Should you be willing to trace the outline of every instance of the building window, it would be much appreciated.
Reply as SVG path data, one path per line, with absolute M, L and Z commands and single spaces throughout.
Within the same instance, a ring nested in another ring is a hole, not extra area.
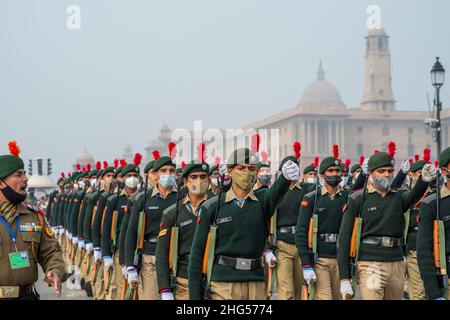
M 389 127 L 385 126 L 382 128 L 382 136 L 388 136 L 389 134 Z
M 360 155 L 364 154 L 364 150 L 363 145 L 362 143 L 358 143 L 357 146 L 357 154 Z
M 287 134 L 287 127 L 284 127 L 284 133 Z
M 414 154 L 415 148 L 413 144 L 408 144 L 408 156 L 414 156 Z
M 378 41 L 378 47 L 380 51 L 383 50 L 383 44 L 384 46 L 383 39 L 384 38 L 379 38 Z
M 362 126 L 358 126 L 357 129 L 357 133 L 360 134 L 363 132 L 363 127 Z
M 382 96 L 383 96 L 384 92 L 385 91 L 381 89 L 380 91 L 379 89 L 379 95 Z
M 430 135 L 431 134 L 431 130 L 430 127 L 425 127 L 425 133 L 426 135 Z
M 408 128 L 408 135 L 412 135 L 414 131 L 413 128 Z

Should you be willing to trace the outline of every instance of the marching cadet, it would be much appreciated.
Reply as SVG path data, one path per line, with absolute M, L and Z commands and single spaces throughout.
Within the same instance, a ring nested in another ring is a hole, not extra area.
M 218 166 L 220 163 L 220 158 L 218 158 L 215 162 L 219 162 L 212 166 L 211 166 L 209 174 L 210 176 L 210 184 L 209 188 L 207 192 L 208 198 L 212 198 L 214 196 L 218 194 L 219 188 L 219 171 Z
M 342 191 L 351 190 L 349 172 L 350 168 L 349 168 L 351 161 L 350 159 L 346 159 L 344 163 L 340 160 L 341 164 L 341 181 L 339 185 Z
M 439 165 L 441 172 L 445 179 L 445 183 L 434 193 L 425 198 L 421 203 L 420 208 L 420 221 L 418 226 L 417 239 L 417 259 L 422 279 L 424 284 L 426 296 L 429 299 L 440 300 L 449 299 L 448 292 L 448 288 L 449 282 L 447 272 L 450 262 L 450 252 L 449 248 L 450 230 L 449 226 L 450 216 L 450 148 L 447 148 L 441 152 L 439 159 Z
M 153 171 L 156 175 L 158 183 L 150 192 L 142 196 L 137 199 L 132 213 L 130 217 L 129 223 L 125 238 L 125 259 L 129 283 L 138 283 L 138 292 L 139 300 L 160 300 L 161 298 L 158 288 L 156 271 L 155 258 L 156 249 L 162 216 L 163 212 L 177 201 L 177 190 L 175 174 L 176 165 L 173 162 L 172 158 L 168 156 L 159 157 L 159 152 L 154 152 L 153 155 L 155 161 L 153 165 Z M 139 259 L 136 259 L 137 251 L 141 251 Z M 138 225 L 146 226 L 139 231 Z M 142 247 L 138 248 L 138 241 Z
M 189 285 L 189 298 L 195 300 L 205 299 L 220 300 L 263 300 L 265 296 L 265 280 L 262 257 L 269 231 L 269 222 L 276 209 L 283 199 L 292 181 L 299 181 L 299 166 L 291 161 L 287 161 L 282 168 L 282 174 L 267 192 L 255 194 L 252 189 L 256 179 L 256 155 L 248 148 L 234 150 L 228 160 L 228 171 L 232 180 L 231 188 L 226 193 L 208 200 L 201 206 L 189 259 L 188 271 Z M 205 250 L 209 250 L 204 262 Z M 207 266 L 204 270 L 201 265 Z M 203 280 L 206 279 L 206 285 Z
M 254 193 L 255 192 L 266 189 L 266 192 L 269 187 L 270 187 L 272 178 L 271 168 L 270 163 L 266 160 L 268 159 L 267 154 L 264 150 L 263 152 L 261 152 L 261 160 L 257 165 L 257 169 L 256 182 L 253 188 Z
M 182 173 L 182 177 L 187 188 L 188 192 L 184 198 L 179 200 L 178 204 L 174 204 L 164 211 L 162 219 L 158 242 L 156 250 L 156 268 L 159 292 L 160 292 L 163 300 L 189 300 L 188 279 L 188 269 L 189 255 L 196 226 L 197 219 L 200 206 L 208 199 L 206 194 L 209 184 L 209 166 L 205 163 L 204 153 L 199 160 L 194 160 L 185 167 Z
M 319 159 L 316 155 L 316 157 L 314 157 L 314 162 L 304 168 L 303 173 L 303 179 L 301 185 L 302 187 L 303 185 L 304 184 L 308 184 L 312 185 L 313 183 L 314 185 L 317 183 L 318 167 L 318 163 Z
M 405 214 L 406 219 L 405 224 L 404 236 L 405 240 L 405 251 L 407 266 L 407 274 L 408 276 L 407 287 L 410 300 L 425 300 L 425 291 L 422 279 L 421 278 L 417 260 L 417 233 L 419 221 L 419 210 L 421 201 L 419 201 L 410 208 Z M 411 164 L 409 173 L 410 179 L 410 188 L 414 187 L 421 176 L 421 171 L 426 163 L 429 163 L 430 157 L 430 149 L 424 149 L 424 156 L 423 160 L 419 160 Z M 421 200 L 425 199 L 430 193 L 429 189 L 425 193 Z
M 10 155 L 0 155 L 0 294 L 0 300 L 6 299 L 17 300 L 38 300 L 39 296 L 33 284 L 38 280 L 38 263 L 42 266 L 45 276 L 44 280 L 51 286 L 55 288 L 57 296 L 61 296 L 61 283 L 66 280 L 65 267 L 60 246 L 45 218 L 43 211 L 29 205 L 24 204 L 27 194 L 26 190 L 28 180 L 24 167 L 24 161 L 19 157 L 20 149 L 14 140 L 8 143 Z
M 320 179 L 324 180 L 322 188 L 317 184 L 315 190 L 305 195 L 302 201 L 295 234 L 295 242 L 297 246 L 299 255 L 303 265 L 303 275 L 306 283 L 310 288 L 310 299 L 321 300 L 340 300 L 339 288 L 340 282 L 336 256 L 337 252 L 336 243 L 342 219 L 342 211 L 347 201 L 350 190 L 341 186 L 341 170 L 345 168 L 338 157 L 338 145 L 333 146 L 333 156 L 322 159 L 319 169 Z
M 57 236 L 59 232 L 59 228 L 57 226 L 57 213 L 59 209 L 59 207 L 61 203 L 61 198 L 62 194 L 64 191 L 64 184 L 65 176 L 64 172 L 62 172 L 60 177 L 57 182 L 58 190 L 55 192 L 57 192 L 54 196 L 53 204 L 52 205 L 50 209 L 49 222 L 55 234 L 55 236 Z
M 421 177 L 411 191 L 399 190 L 390 190 L 394 173 L 394 165 L 395 143 L 389 142 L 388 152 L 378 152 L 369 158 L 367 171 L 369 176 L 367 187 L 350 195 L 341 226 L 338 241 L 338 262 L 341 281 L 340 291 L 343 298 L 347 299 L 353 295 L 354 290 L 351 285 L 350 279 L 355 283 L 358 278 L 362 300 L 401 300 L 403 295 L 406 266 L 402 249 L 405 221 L 404 212 L 408 210 L 413 204 L 417 203 L 426 191 L 429 183 L 436 177 L 436 169 L 428 163 L 423 167 Z M 354 270 L 351 266 L 356 267 L 356 273 Z
M 363 155 L 361 155 L 359 159 L 359 163 L 354 164 L 351 168 L 350 171 L 350 175 L 349 184 L 352 189 L 355 184 L 357 179 L 362 169 L 361 168 L 362 164 L 363 165 L 365 159 Z
M 139 167 L 142 157 L 138 152 L 134 158 L 133 164 L 126 165 L 121 171 L 121 175 L 124 181 L 124 188 L 117 188 L 117 192 L 110 197 L 108 199 L 105 209 L 101 234 L 101 247 L 104 264 L 104 269 L 107 276 L 105 276 L 105 287 L 107 300 L 118 300 L 119 294 L 123 288 L 123 274 L 118 250 L 121 225 L 125 215 L 128 202 L 128 199 L 138 191 L 139 177 L 140 171 Z

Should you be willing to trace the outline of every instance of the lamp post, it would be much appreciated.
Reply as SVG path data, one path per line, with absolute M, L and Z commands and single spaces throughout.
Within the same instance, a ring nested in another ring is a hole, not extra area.
M 439 61 L 439 57 L 437 57 L 434 65 L 431 71 L 431 82 L 435 89 L 435 94 L 436 116 L 437 121 L 436 126 L 436 132 L 437 154 L 437 159 L 439 159 L 441 151 L 441 125 L 440 114 L 442 107 L 440 100 L 440 88 L 443 86 L 445 78 L 445 70 Z

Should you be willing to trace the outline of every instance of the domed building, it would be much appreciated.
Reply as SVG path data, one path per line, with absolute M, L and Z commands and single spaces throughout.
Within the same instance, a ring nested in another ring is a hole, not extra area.
M 81 167 L 85 167 L 87 164 L 91 164 L 92 167 L 95 168 L 95 160 L 93 156 L 85 149 L 76 157 L 75 163 L 73 165 L 73 170 L 76 170 L 76 166 L 78 163 Z

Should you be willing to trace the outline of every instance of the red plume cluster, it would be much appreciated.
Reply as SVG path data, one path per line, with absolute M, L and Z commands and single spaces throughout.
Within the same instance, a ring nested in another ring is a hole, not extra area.
M 176 144 L 173 142 L 169 142 L 168 145 L 169 155 L 173 160 L 175 157 L 177 152 L 176 149 Z
M 63 172 L 61 172 L 60 176 L 61 174 L 61 178 L 65 178 L 65 173 Z
M 430 149 L 427 148 L 423 150 L 423 159 L 425 162 L 426 163 L 430 163 Z
M 184 171 L 185 166 L 186 168 L 186 163 L 183 161 L 182 160 L 181 167 Z
M 333 155 L 336 160 L 339 156 L 339 148 L 337 144 L 334 144 L 333 147 Z
M 80 164 L 76 164 L 76 170 L 79 171 L 81 170 L 81 165 Z
M 344 168 L 347 169 L 349 168 L 351 161 L 350 159 L 346 159 L 344 164 Z
M 411 165 L 413 163 L 413 159 L 409 158 L 411 159 L 408 160 Z
M 267 162 L 268 156 L 267 152 L 266 151 L 262 151 L 261 154 L 261 158 L 263 162 Z
M 70 173 L 68 173 L 68 177 L 71 177 L 73 175 Z
M 359 161 L 360 165 L 363 165 L 365 158 L 363 155 L 360 155 Z
M 259 134 L 257 133 L 251 137 L 251 151 L 254 153 L 260 152 L 259 151 L 261 139 Z
M 125 159 L 121 159 L 120 161 L 120 165 L 122 168 L 126 166 L 127 165 L 127 161 Z
M 417 155 L 414 155 L 414 162 L 420 161 L 418 160 L 420 159 L 419 155 L 415 154 Z
M 19 157 L 21 150 L 19 146 L 18 146 L 16 141 L 10 141 L 8 144 L 9 151 L 11 156 Z
M 109 165 L 107 161 L 104 161 L 103 164 L 103 168 L 106 169 L 107 169 Z
M 101 170 L 101 162 L 99 161 L 97 161 L 96 166 L 96 170 L 99 171 Z
M 86 172 L 87 168 L 86 170 L 86 167 L 83 167 L 82 170 L 83 173 Z
M 152 150 L 152 155 L 154 160 L 158 160 L 160 158 L 160 154 L 158 150 L 154 150 L 153 152 Z
M 119 161 L 120 160 L 116 159 L 114 161 L 114 167 L 116 170 L 119 166 Z
M 395 153 L 396 149 L 396 145 L 395 142 L 391 141 L 388 144 L 388 155 L 392 158 L 394 158 Z
M 439 168 L 439 161 L 437 160 L 435 160 L 435 167 L 438 168 Z
M 88 172 L 92 172 L 91 171 L 92 168 L 90 163 L 88 163 L 86 168 Z
M 142 155 L 140 153 L 136 153 L 133 160 L 134 165 L 137 167 L 140 165 L 142 159 Z
M 219 167 L 221 160 L 220 156 L 216 156 L 215 159 L 216 166 Z
M 314 163 L 313 164 L 315 168 L 318 168 L 319 164 L 319 158 L 320 157 L 316 156 L 314 158 Z
M 204 143 L 199 143 L 198 148 L 197 146 L 198 152 L 198 158 L 202 164 L 206 162 L 206 147 Z
M 294 153 L 296 158 L 300 158 L 301 154 L 301 146 L 300 142 L 296 141 L 295 141 L 293 145 Z
M 379 150 L 376 150 L 376 149 L 372 152 L 375 154 L 379 153 Z

